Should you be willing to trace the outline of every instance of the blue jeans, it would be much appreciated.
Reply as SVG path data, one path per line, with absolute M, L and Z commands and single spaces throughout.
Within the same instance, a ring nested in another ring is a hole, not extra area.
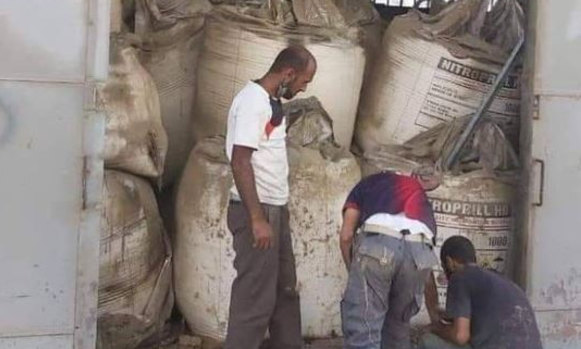
M 464 346 L 458 346 L 454 344 L 448 342 L 432 333 L 428 333 L 423 335 L 421 339 L 419 344 L 418 349 L 471 349 L 471 346 L 468 345 Z
M 345 349 L 411 349 L 409 320 L 419 311 L 423 299 L 424 287 L 432 267 L 437 260 L 431 248 L 419 242 L 410 242 L 385 235 L 364 233 L 358 239 L 349 273 L 348 283 L 341 305 L 342 320 Z

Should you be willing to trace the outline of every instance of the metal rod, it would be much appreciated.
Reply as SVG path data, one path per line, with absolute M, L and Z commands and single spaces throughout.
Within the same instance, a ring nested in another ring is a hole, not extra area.
M 495 95 L 496 95 L 502 86 L 511 67 L 524 43 L 524 37 L 519 40 L 519 41 L 511 53 L 511 54 L 496 79 L 493 85 L 486 95 L 478 109 L 471 119 L 467 126 L 464 130 L 460 137 L 456 142 L 452 151 L 445 161 L 444 168 L 446 170 L 450 169 L 456 161 L 461 149 L 473 132 L 477 124 L 489 108 Z

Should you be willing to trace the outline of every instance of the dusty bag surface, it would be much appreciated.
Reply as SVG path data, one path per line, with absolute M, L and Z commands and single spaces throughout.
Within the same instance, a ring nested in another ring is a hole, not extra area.
M 342 223 L 342 209 L 349 193 L 361 178 L 360 169 L 354 156 L 336 143 L 333 134 L 333 122 L 314 98 L 289 102 L 286 107 L 289 111 L 296 110 L 302 115 L 288 131 L 288 151 L 290 170 L 289 176 L 290 194 L 289 202 L 290 224 L 296 261 L 298 288 L 301 300 L 301 313 L 304 337 L 329 338 L 341 333 L 341 325 L 340 304 L 347 280 L 347 276 L 339 248 L 337 235 Z
M 265 20 L 278 25 L 293 25 L 300 24 L 310 26 L 343 29 L 347 26 L 368 24 L 379 19 L 379 15 L 375 10 L 370 2 L 366 0 L 215 0 L 211 2 L 217 5 L 228 5 L 235 6 L 237 12 Z
M 135 29 L 136 33 L 152 32 L 171 28 L 183 20 L 198 17 L 210 11 L 212 6 L 208 0 L 135 0 L 136 5 L 135 24 Z
M 101 231 L 98 318 L 98 349 L 123 349 L 135 348 L 140 342 L 160 329 L 170 314 L 173 304 L 171 250 L 158 210 L 155 196 L 150 183 L 138 177 L 121 172 L 108 170 L 105 174 L 103 194 L 104 199 L 103 226 Z
M 154 82 L 150 75 L 139 63 L 136 50 L 128 46 L 121 41 L 113 42 L 111 47 L 109 77 L 104 86 L 100 87 L 97 92 L 98 100 L 106 114 L 106 132 L 104 152 L 105 166 L 108 168 L 121 170 L 148 177 L 158 177 L 162 174 L 167 150 L 167 136 L 161 120 L 158 93 Z
M 457 160 L 450 169 L 444 169 L 443 164 L 450 155 L 457 141 L 470 121 L 470 117 L 463 117 L 441 124 L 419 134 L 401 145 L 391 145 L 381 146 L 365 152 L 357 149 L 364 175 L 369 175 L 382 170 L 396 169 L 405 174 L 410 174 L 414 171 L 431 168 L 437 173 L 448 172 L 454 175 L 459 175 L 477 171 L 481 171 L 492 176 L 496 173 L 516 171 L 520 168 L 519 158 L 510 141 L 506 136 L 501 128 L 493 119 L 486 117 L 479 123 L 458 154 Z
M 333 134 L 329 116 L 320 109 L 320 103 L 315 99 L 306 99 L 285 104 L 285 112 L 292 113 L 300 118 L 289 130 L 288 140 L 290 199 L 289 204 L 290 220 L 296 263 L 302 315 L 302 331 L 304 336 L 315 337 L 330 337 L 340 332 L 341 325 L 339 304 L 347 277 L 336 242 L 336 233 L 341 221 L 341 209 L 350 190 L 360 178 L 360 169 L 354 157 L 333 143 Z M 224 149 L 224 137 L 213 137 L 200 141 L 193 150 L 181 180 L 178 191 L 176 220 L 178 228 L 177 239 L 174 245 L 177 302 L 190 327 L 194 332 L 220 340 L 225 338 L 230 297 L 231 283 L 235 276 L 233 265 L 232 236 L 227 227 L 226 218 L 232 177 Z
M 231 284 L 236 275 L 233 265 L 234 253 L 232 245 L 232 236 L 227 227 L 227 210 L 229 199 L 229 191 L 233 181 L 229 165 L 224 149 L 225 140 L 222 136 L 200 140 L 193 149 L 179 182 L 176 200 L 176 235 L 173 247 L 175 264 L 174 269 L 175 280 L 176 302 L 190 329 L 196 334 L 224 341 L 226 333 L 229 308 Z
M 394 18 L 383 37 L 382 51 L 363 88 L 356 129 L 355 141 L 362 149 L 369 150 L 376 146 L 403 143 L 419 133 L 440 123 L 471 114 L 478 108 L 485 94 L 491 87 L 507 56 L 507 52 L 503 47 L 494 45 L 481 38 L 486 28 L 485 18 L 479 18 L 479 1 L 460 1 L 447 7 L 435 16 L 427 16 L 415 11 Z M 489 112 L 504 124 L 504 129 L 509 137 L 518 138 L 518 130 L 520 110 L 520 79 L 518 72 L 510 75 L 492 103 Z M 506 38 L 497 31 L 494 36 L 499 39 Z M 505 42 L 513 42 L 508 37 Z
M 524 24 L 526 20 L 522 5 L 516 0 L 505 0 L 501 1 L 497 1 L 490 14 L 486 17 L 484 25 L 482 29 L 482 36 L 486 41 L 507 51 L 511 51 L 519 40 L 524 36 Z
M 140 59 L 146 69 L 151 75 L 157 87 L 159 95 L 162 121 L 168 136 L 168 149 L 162 181 L 163 186 L 171 185 L 177 178 L 186 162 L 194 142 L 192 128 L 193 107 L 195 102 L 196 74 L 198 60 L 203 38 L 204 19 L 203 15 L 209 8 L 210 4 L 204 1 L 199 1 L 200 5 L 191 1 L 143 1 L 138 2 L 136 17 L 138 18 L 136 32 L 141 40 Z
M 299 43 L 304 45 L 311 51 L 318 61 L 318 70 L 306 93 L 301 93 L 299 97 L 317 96 L 334 121 L 335 137 L 338 143 L 344 146 L 349 146 L 353 133 L 355 118 L 365 66 L 365 55 L 362 47 L 350 40 L 339 38 L 331 38 L 311 28 L 300 27 L 290 30 L 273 26 L 249 16 L 245 16 L 227 11 L 215 11 L 207 21 L 206 34 L 198 68 L 195 113 L 193 127 L 196 140 L 210 136 L 225 134 L 228 111 L 234 97 L 249 81 L 262 77 L 269 69 L 277 54 L 291 43 Z
M 466 173 L 478 170 L 482 170 L 488 173 L 517 170 L 520 166 L 518 155 L 499 124 L 491 117 L 486 117 L 479 122 L 471 136 L 469 137 L 458 155 L 458 160 L 448 171 L 456 173 Z M 449 122 L 438 125 L 429 130 L 424 132 L 404 143 L 400 152 L 404 157 L 419 159 L 425 162 L 434 163 L 438 169 L 442 170 L 443 163 L 450 155 L 457 141 L 470 121 L 471 117 L 462 117 Z

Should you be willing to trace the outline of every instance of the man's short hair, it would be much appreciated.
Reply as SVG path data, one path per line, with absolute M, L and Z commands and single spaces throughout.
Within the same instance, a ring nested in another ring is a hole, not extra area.
M 464 264 L 472 263 L 476 263 L 476 256 L 475 249 L 471 241 L 465 237 L 461 236 L 452 236 L 445 241 L 441 248 L 440 257 L 443 266 L 445 262 L 447 256 L 455 260 Z
M 277 56 L 275 60 L 269 70 L 269 72 L 273 73 L 277 73 L 281 71 L 286 68 L 293 68 L 297 72 L 301 72 L 305 70 L 311 60 L 315 61 L 314 57 L 307 49 L 302 46 L 297 45 L 293 45 L 286 48 L 281 51 Z

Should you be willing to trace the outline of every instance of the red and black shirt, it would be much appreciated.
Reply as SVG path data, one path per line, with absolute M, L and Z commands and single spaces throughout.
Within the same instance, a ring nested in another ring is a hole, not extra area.
M 354 188 L 349 195 L 343 208 L 354 208 L 360 211 L 360 215 L 358 227 L 365 223 L 368 218 L 379 213 L 384 213 L 393 215 L 404 213 L 407 218 L 416 220 L 422 222 L 432 231 L 435 240 L 436 228 L 436 224 L 431 205 L 420 183 L 414 178 L 386 171 L 362 179 Z

